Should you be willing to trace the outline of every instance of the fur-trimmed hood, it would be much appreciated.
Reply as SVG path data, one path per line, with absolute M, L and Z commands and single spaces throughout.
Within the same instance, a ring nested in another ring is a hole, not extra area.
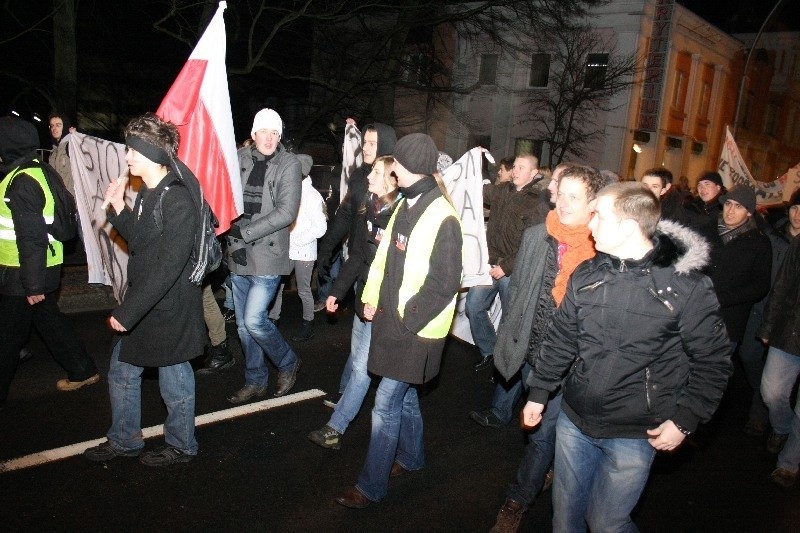
M 674 266 L 676 273 L 681 274 L 687 274 L 694 271 L 700 271 L 710 263 L 710 245 L 702 236 L 693 230 L 673 221 L 667 220 L 661 220 L 658 224 L 653 240 L 655 247 L 652 263 L 660 267 Z

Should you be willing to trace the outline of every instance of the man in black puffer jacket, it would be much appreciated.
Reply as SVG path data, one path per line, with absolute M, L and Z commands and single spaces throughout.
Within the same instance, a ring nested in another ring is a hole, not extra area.
M 710 419 L 721 399 L 731 372 L 730 346 L 710 279 L 699 272 L 708 259 L 707 244 L 696 233 L 672 222 L 659 222 L 659 205 L 653 193 L 637 184 L 612 184 L 599 192 L 590 226 L 598 255 L 582 264 L 574 271 L 529 381 L 529 400 L 524 409 L 524 423 L 531 426 L 538 424 L 550 391 L 559 386 L 567 370 L 562 408 L 557 424 L 554 491 L 554 530 L 584 531 L 587 522 L 591 531 L 619 531 L 631 528 L 630 513 L 643 491 L 656 450 L 675 450 L 699 423 Z

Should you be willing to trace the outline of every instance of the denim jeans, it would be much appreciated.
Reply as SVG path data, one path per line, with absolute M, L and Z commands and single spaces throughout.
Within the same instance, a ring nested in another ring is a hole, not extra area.
M 268 380 L 268 370 L 264 355 L 282 372 L 292 371 L 298 360 L 296 355 L 273 323 L 268 319 L 267 308 L 274 298 L 282 276 L 272 276 L 238 275 L 232 274 L 231 278 L 234 292 L 234 300 L 237 328 L 245 358 L 245 384 L 266 387 Z
M 554 512 L 553 532 L 584 532 L 588 526 L 591 531 L 638 531 L 630 516 L 644 489 L 656 451 L 646 439 L 608 438 L 592 438 L 582 433 L 562 410 L 557 421 L 557 436 L 554 468 L 553 501 Z
M 770 346 L 763 373 L 761 385 L 762 396 L 769 409 L 769 420 L 774 432 L 789 435 L 788 439 L 778 457 L 777 466 L 796 473 L 800 462 L 800 396 L 799 394 L 793 410 L 790 401 L 792 390 L 800 374 L 800 355 L 795 355 Z
M 556 423 L 561 412 L 562 394 L 560 392 L 548 402 L 540 424 L 527 436 L 528 442 L 524 450 L 523 458 L 517 470 L 515 482 L 509 486 L 506 497 L 522 504 L 526 508 L 532 506 L 543 487 L 546 475 L 554 460 L 556 437 Z
M 108 376 L 112 415 L 112 424 L 107 434 L 108 440 L 114 448 L 122 450 L 132 450 L 144 448 L 144 444 L 141 427 L 141 376 L 144 368 L 118 360 L 123 339 L 117 341 L 112 351 Z M 159 367 L 159 386 L 162 398 L 167 408 L 167 416 L 164 426 L 165 442 L 189 455 L 196 455 L 198 451 L 198 444 L 195 438 L 195 383 L 192 367 L 188 361 L 174 365 Z
M 423 424 L 416 388 L 406 383 L 383 377 L 377 391 L 372 416 L 371 436 L 366 459 L 356 485 L 357 489 L 371 501 L 379 501 L 386 495 L 392 465 L 395 461 L 407 470 L 418 470 L 424 467 Z
M 344 433 L 351 422 L 358 414 L 371 383 L 371 379 L 368 373 L 368 358 L 371 334 L 371 322 L 363 320 L 356 315 L 354 318 L 351 336 L 351 349 L 348 361 L 351 366 L 350 376 L 341 398 L 338 402 L 328 424 L 331 427 L 340 433 Z
M 470 288 L 467 294 L 465 304 L 465 312 L 469 320 L 470 328 L 474 343 L 483 357 L 493 354 L 494 346 L 496 339 L 496 331 L 490 319 L 489 310 L 499 292 L 502 309 L 506 310 L 507 294 L 510 277 L 505 276 L 498 280 L 493 280 L 492 286 L 475 286 Z
M 492 398 L 491 410 L 494 414 L 503 424 L 507 424 L 512 420 L 514 413 L 514 409 L 523 392 L 529 374 L 531 370 L 531 367 L 526 361 L 518 372 L 508 381 L 504 381 L 496 372 L 495 374 L 497 381 Z
M 225 297 L 223 305 L 226 309 L 234 309 L 233 297 L 233 293 L 231 279 L 231 274 L 228 274 L 223 285 L 225 293 Z
M 0 295 L 0 367 L 0 402 L 5 401 L 18 364 L 20 351 L 28 341 L 31 324 L 35 327 L 55 361 L 66 371 L 68 379 L 72 381 L 83 381 L 95 375 L 98 371 L 88 352 L 75 333 L 70 321 L 59 309 L 55 293 L 47 293 L 44 300 L 34 305 L 29 304 L 25 296 Z

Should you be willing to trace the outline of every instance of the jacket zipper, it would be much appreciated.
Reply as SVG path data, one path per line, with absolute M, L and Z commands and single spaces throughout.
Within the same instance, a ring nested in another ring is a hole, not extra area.
M 670 302 L 660 296 L 652 287 L 648 287 L 648 291 L 653 297 L 664 305 L 668 308 L 670 312 L 674 312 L 674 308 Z
M 646 381 L 645 383 L 646 401 L 648 413 L 651 409 L 650 384 L 650 371 L 649 367 L 646 367 L 645 371 Z

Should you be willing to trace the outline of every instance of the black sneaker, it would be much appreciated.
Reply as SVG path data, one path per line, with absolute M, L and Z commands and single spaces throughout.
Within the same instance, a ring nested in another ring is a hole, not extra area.
M 232 309 L 227 308 L 223 308 L 222 311 L 222 315 L 225 322 L 231 322 L 235 321 L 235 311 Z
M 505 424 L 489 409 L 478 411 L 471 411 L 469 414 L 470 418 L 482 426 L 485 427 L 500 428 Z
M 136 457 L 140 455 L 143 449 L 128 450 L 124 450 L 113 447 L 110 442 L 106 441 L 97 446 L 86 449 L 83 453 L 83 456 L 87 459 L 98 462 L 105 462 L 113 459 L 117 457 Z
M 159 467 L 172 465 L 178 463 L 185 463 L 191 461 L 194 456 L 186 453 L 172 446 L 164 446 L 160 448 L 143 454 L 140 458 L 140 462 L 147 466 Z
M 342 434 L 327 425 L 322 428 L 309 433 L 308 438 L 314 443 L 324 448 L 338 450 L 341 446 L 341 440 Z

